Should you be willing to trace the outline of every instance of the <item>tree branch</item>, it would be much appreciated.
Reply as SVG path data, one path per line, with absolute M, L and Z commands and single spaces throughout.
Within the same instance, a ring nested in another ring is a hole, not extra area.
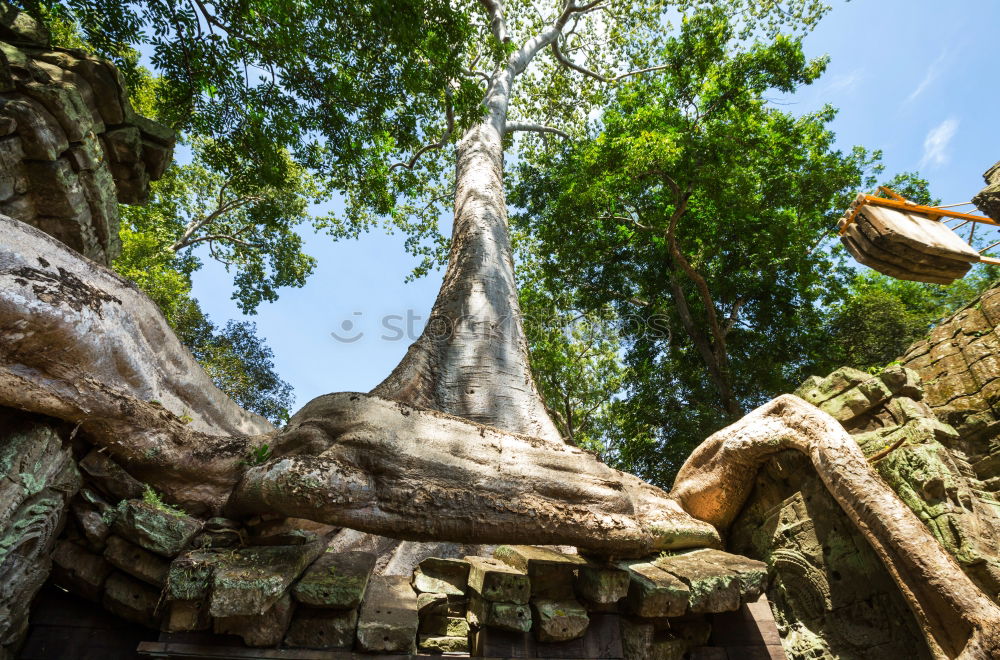
M 499 43 L 504 44 L 508 43 L 511 39 L 507 31 L 504 12 L 503 0 L 480 0 L 480 4 L 484 6 L 491 19 L 491 26 L 494 36 Z
M 392 164 L 389 168 L 390 172 L 397 168 L 404 168 L 412 171 L 420 157 L 424 154 L 430 151 L 440 149 L 446 145 L 454 129 L 455 122 L 454 111 L 451 101 L 452 97 L 451 89 L 446 89 L 446 128 L 441 137 L 437 142 L 426 145 L 422 147 L 406 162 L 399 162 Z
M 506 132 L 510 133 L 519 131 L 524 132 L 528 132 L 549 133 L 557 135 L 565 139 L 569 139 L 571 135 L 557 128 L 533 123 L 511 122 L 506 122 Z

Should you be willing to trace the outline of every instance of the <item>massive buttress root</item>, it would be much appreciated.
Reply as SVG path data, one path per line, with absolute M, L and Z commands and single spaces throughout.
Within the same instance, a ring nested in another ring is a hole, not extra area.
M 670 495 L 695 517 L 710 523 L 723 533 L 741 510 L 751 490 L 758 470 L 774 454 L 792 448 L 808 456 L 826 487 L 876 551 L 914 613 L 933 653 L 940 658 L 994 658 L 1000 656 L 1000 608 L 976 587 L 922 523 L 870 467 L 857 444 L 834 418 L 793 395 L 782 395 L 707 439 L 689 458 L 679 473 Z
M 276 510 L 290 515 L 408 540 L 446 540 L 467 543 L 520 543 L 574 545 L 607 555 L 640 556 L 667 549 L 720 546 L 715 529 L 683 512 L 663 491 L 629 474 L 607 467 L 588 452 L 566 445 L 556 445 L 370 395 L 341 393 L 315 398 L 292 418 L 286 430 L 274 439 L 279 447 L 296 447 L 297 453 L 248 470 L 231 502 L 236 512 Z
M 408 540 L 434 539 L 473 543 L 493 542 L 569 544 L 617 555 L 641 555 L 663 549 L 720 544 L 714 528 L 685 514 L 663 491 L 605 465 L 586 452 L 558 443 L 515 434 L 374 396 L 347 393 L 319 397 L 294 416 L 286 430 L 276 434 L 264 420 L 245 412 L 220 393 L 169 329 L 155 305 L 129 283 L 25 224 L 0 216 L 0 405 L 55 417 L 78 425 L 86 437 L 123 463 L 129 471 L 193 513 L 218 514 L 232 497 L 232 510 L 281 513 Z M 250 468 L 249 449 L 267 442 L 274 459 Z

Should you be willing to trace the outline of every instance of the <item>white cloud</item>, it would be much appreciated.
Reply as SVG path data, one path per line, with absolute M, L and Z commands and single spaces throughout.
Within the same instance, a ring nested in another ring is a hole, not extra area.
M 940 76 L 944 69 L 945 62 L 950 52 L 944 49 L 939 56 L 928 66 L 924 77 L 916 87 L 906 99 L 903 104 L 910 103 L 923 93 Z
M 924 167 L 929 164 L 934 165 L 942 165 L 948 162 L 949 158 L 947 149 L 959 126 L 959 120 L 955 118 L 948 118 L 930 130 L 926 136 L 923 145 L 923 156 L 920 162 L 920 167 Z
M 830 79 L 825 90 L 828 94 L 829 92 L 840 93 L 854 91 L 857 85 L 863 77 L 862 73 L 857 70 L 847 74 L 837 74 Z

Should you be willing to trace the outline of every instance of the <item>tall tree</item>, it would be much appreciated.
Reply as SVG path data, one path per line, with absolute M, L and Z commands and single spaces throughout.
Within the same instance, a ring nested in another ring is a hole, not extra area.
M 631 460 L 657 455 L 641 465 L 643 475 L 665 485 L 695 442 L 805 378 L 812 358 L 822 350 L 823 306 L 843 291 L 849 271 L 828 246 L 833 218 L 863 181 L 876 158 L 860 148 L 846 154 L 835 149 L 828 125 L 835 112 L 829 107 L 796 118 L 766 102 L 766 94 L 791 91 L 818 78 L 826 61 L 805 59 L 799 40 L 782 36 L 745 47 L 743 36 L 722 7 L 686 16 L 678 33 L 663 43 L 660 59 L 668 63 L 665 72 L 620 85 L 592 135 L 543 160 L 523 166 L 515 202 L 526 209 L 517 221 L 540 240 L 550 289 L 577 291 L 586 310 L 612 306 L 620 319 L 631 376 L 619 418 L 624 425 L 617 454 Z

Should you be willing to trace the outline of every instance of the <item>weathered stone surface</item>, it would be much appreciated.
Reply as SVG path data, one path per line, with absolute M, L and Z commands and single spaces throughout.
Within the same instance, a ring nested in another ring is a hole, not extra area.
M 285 646 L 324 649 L 351 649 L 354 643 L 359 612 L 355 609 L 339 611 L 298 606 L 284 640 Z
M 79 463 L 80 470 L 88 477 L 88 481 L 102 490 L 105 494 L 118 500 L 127 499 L 140 499 L 143 494 L 144 486 L 104 453 L 96 449 L 92 449 Z
M 77 544 L 65 539 L 58 542 L 52 555 L 53 566 L 52 577 L 55 584 L 71 592 L 93 601 L 100 602 L 105 581 L 114 568 L 101 556 L 88 551 Z
M 373 553 L 359 552 L 326 552 L 313 562 L 293 588 L 293 596 L 301 603 L 315 607 L 334 609 L 350 609 L 358 607 L 363 600 L 365 591 L 377 558 Z
M 15 8 L 7 3 L 0 7 L 0 39 L 34 45 L 48 45 L 50 38 L 47 29 L 26 12 Z
M 605 609 L 615 606 L 621 599 L 627 597 L 630 579 L 628 571 L 613 566 L 593 564 L 589 564 L 579 568 L 577 576 L 576 591 L 587 603 L 599 609 Z
M 437 615 L 433 616 L 421 617 L 418 632 L 429 635 L 453 637 L 463 637 L 467 635 L 469 631 L 469 623 L 465 617 L 453 616 L 441 616 Z
M 537 638 L 542 642 L 559 642 L 572 640 L 583 636 L 589 623 L 589 619 L 586 609 L 577 601 L 572 599 L 564 600 L 532 599 L 531 604 L 535 623 L 534 627 Z
M 323 552 L 324 544 L 319 542 L 300 546 L 268 546 L 244 548 L 234 553 L 226 553 L 225 558 L 213 566 L 210 611 L 214 617 L 229 617 L 259 615 L 273 606 L 289 589 L 295 579 Z
M 786 655 L 792 660 L 822 657 L 863 658 L 867 657 L 904 658 L 925 658 L 927 651 L 914 621 L 897 588 L 874 553 L 809 466 L 809 460 L 796 452 L 785 452 L 772 459 L 757 477 L 756 483 L 742 513 L 730 528 L 729 551 L 767 562 L 772 580 L 767 590 Z
M 14 120 L 25 157 L 34 160 L 53 161 L 69 148 L 69 142 L 58 122 L 41 104 L 27 97 L 0 98 L 0 114 Z
M 653 618 L 683 615 L 687 610 L 690 593 L 689 587 L 677 577 L 649 562 L 638 560 L 619 563 L 619 567 L 628 571 L 630 582 L 627 595 L 628 610 L 633 614 L 640 617 Z
M 172 557 L 186 548 L 190 541 L 201 529 L 201 523 L 196 519 L 189 516 L 162 510 L 140 500 L 124 500 L 117 506 L 112 527 L 113 531 L 128 540 L 150 551 L 165 557 Z
M 220 617 L 215 619 L 213 623 L 213 629 L 216 634 L 227 634 L 239 636 L 246 645 L 253 647 L 267 647 L 276 646 L 281 643 L 292 619 L 294 603 L 290 595 L 286 593 L 280 597 L 266 610 L 258 614 L 243 616 Z
M 158 590 L 121 572 L 115 571 L 107 578 L 102 601 L 103 607 L 116 615 L 130 621 L 154 628 L 158 628 L 158 618 L 156 614 L 156 609 L 160 594 Z
M 442 593 L 450 595 L 462 596 L 466 594 L 470 568 L 469 563 L 465 560 L 432 557 L 422 560 L 413 574 L 413 587 L 420 593 Z
M 525 604 L 498 602 L 487 600 L 474 593 L 469 600 L 467 615 L 468 622 L 473 628 L 487 627 L 516 632 L 528 632 L 532 625 L 532 615 L 529 606 Z
M 0 168 L 0 211 L 49 233 L 59 240 L 97 262 L 107 265 L 120 253 L 118 202 L 138 203 L 147 199 L 149 181 L 159 178 L 171 161 L 174 138 L 171 129 L 136 115 L 129 104 L 120 73 L 110 64 L 76 50 L 51 51 L 29 46 L 22 37 L 34 31 L 22 32 L 21 38 L 0 27 L 0 137 L 12 135 L 23 155 L 10 163 L 11 152 L 6 143 L 0 149 L 4 167 Z
M 406 576 L 375 576 L 370 580 L 363 604 L 360 609 L 357 631 L 357 645 L 360 650 L 368 652 L 409 653 L 414 652 L 418 626 L 418 620 L 416 596 Z
M 485 599 L 500 602 L 509 602 L 521 604 L 526 604 L 530 598 L 531 589 L 528 575 L 496 559 L 470 556 L 465 558 L 470 564 L 468 585 L 471 590 Z
M 110 529 L 100 512 L 82 500 L 77 499 L 70 503 L 70 510 L 77 526 L 83 534 L 90 548 L 96 552 L 103 552 Z
M 48 576 L 51 568 L 50 556 L 66 518 L 67 503 L 80 486 L 80 478 L 68 447 L 64 446 L 54 427 L 35 418 L 10 411 L 0 411 L 0 654 L 18 648 L 27 631 L 29 604 Z
M 740 584 L 738 575 L 715 564 L 704 560 L 692 553 L 687 553 L 660 558 L 654 561 L 654 565 L 681 579 L 689 588 L 689 611 L 693 613 L 709 613 L 737 610 L 740 604 Z
M 224 560 L 225 556 L 220 551 L 206 550 L 193 550 L 185 553 L 171 562 L 169 567 L 165 592 L 166 597 L 172 600 L 191 601 L 199 601 L 207 599 L 210 593 L 215 566 Z
M 105 559 L 119 569 L 145 582 L 157 587 L 163 587 L 166 581 L 170 563 L 161 557 L 125 540 L 120 537 L 112 535 L 108 537 L 104 555 Z
M 208 630 L 212 628 L 212 621 L 208 613 L 207 604 L 203 601 L 183 601 L 175 600 L 167 602 L 167 612 L 164 623 L 164 631 L 169 632 L 186 632 Z
M 418 646 L 419 650 L 431 653 L 468 653 L 469 649 L 468 640 L 468 636 L 456 637 L 425 635 L 420 635 Z
M 467 599 L 463 597 L 451 596 L 444 594 L 420 593 L 417 597 L 417 605 L 419 614 L 421 618 L 432 616 L 464 616 L 467 608 Z
M 495 550 L 494 557 L 528 574 L 531 586 L 531 597 L 558 600 L 574 599 L 574 586 L 578 569 L 587 565 L 587 561 L 578 555 L 564 554 L 548 548 L 534 546 L 514 545 L 502 545 Z
M 692 645 L 687 640 L 673 636 L 665 630 L 657 631 L 653 624 L 642 620 L 628 619 L 623 618 L 621 624 L 622 643 L 625 658 L 629 660 L 682 660 Z

